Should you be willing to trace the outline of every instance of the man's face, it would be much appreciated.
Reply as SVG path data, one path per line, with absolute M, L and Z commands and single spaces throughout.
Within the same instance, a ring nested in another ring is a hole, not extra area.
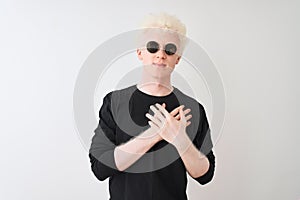
M 159 32 L 160 33 L 150 34 L 150 33 L 145 37 L 143 41 L 144 43 L 141 48 L 137 49 L 138 58 L 142 61 L 143 65 L 147 71 L 153 75 L 161 77 L 166 76 L 170 76 L 175 67 L 178 63 L 181 57 L 177 54 L 179 51 L 179 41 L 177 36 L 169 33 Z M 169 55 L 170 50 L 174 52 L 174 48 L 173 44 L 177 50 L 175 54 Z M 151 47 L 155 47 L 153 51 L 149 51 L 146 46 Z M 159 49 L 156 52 L 155 49 Z

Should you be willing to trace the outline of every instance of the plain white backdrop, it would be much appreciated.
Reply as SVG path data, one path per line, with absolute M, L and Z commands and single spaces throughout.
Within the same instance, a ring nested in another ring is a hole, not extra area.
M 176 15 L 187 25 L 189 37 L 201 45 L 207 52 L 215 64 L 223 80 L 226 94 L 226 117 L 222 135 L 215 147 L 217 161 L 214 180 L 204 187 L 189 178 L 188 195 L 190 200 L 207 199 L 213 200 L 226 199 L 241 199 L 245 200 L 260 199 L 300 199 L 300 187 L 299 132 L 300 91 L 298 77 L 300 73 L 299 49 L 300 43 L 300 2 L 296 0 L 226 1 L 174 1 L 168 0 L 134 1 L 70 1 L 44 0 L 12 1 L 5 0 L 0 2 L 0 45 L 1 131 L 0 150 L 1 154 L 0 189 L 0 199 L 10 200 L 67 199 L 77 200 L 86 199 L 108 199 L 108 181 L 100 182 L 92 174 L 87 152 L 84 148 L 76 131 L 73 116 L 73 93 L 75 81 L 81 66 L 90 53 L 102 43 L 117 34 L 137 28 L 137 24 L 144 15 L 153 12 L 165 11 Z

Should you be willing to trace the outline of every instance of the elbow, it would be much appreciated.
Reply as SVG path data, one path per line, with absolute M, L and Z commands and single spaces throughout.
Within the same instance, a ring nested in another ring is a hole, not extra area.
M 103 172 L 105 171 L 103 167 L 102 168 L 102 163 L 98 161 L 95 157 L 90 154 L 89 154 L 91 166 L 91 169 L 93 173 L 98 180 L 103 181 L 107 178 L 109 177 L 107 173 Z
M 211 182 L 214 176 L 215 168 L 215 156 L 214 158 L 213 154 L 212 152 L 209 156 L 208 154 L 208 158 L 210 162 L 209 162 L 207 171 L 203 174 L 200 176 L 196 178 L 193 178 L 202 185 L 206 185 L 207 183 Z
M 199 169 L 200 170 L 194 171 L 189 172 L 189 173 L 192 178 L 196 178 L 200 177 L 204 175 L 208 172 L 210 167 L 210 163 L 209 163 L 208 159 L 204 159 L 207 161 L 201 165 L 203 166 Z
M 214 176 L 214 167 L 210 166 L 210 167 L 206 173 L 200 176 L 196 177 L 193 178 L 198 181 L 201 185 L 205 185 L 212 181 L 212 180 Z
M 213 174 L 210 176 L 204 178 L 202 177 L 197 178 L 200 180 L 198 181 L 201 185 L 205 185 L 211 182 L 213 178 Z
M 95 176 L 99 181 L 103 181 L 109 177 L 107 176 L 106 176 L 102 173 L 98 171 L 100 170 L 95 169 L 92 165 L 92 171 Z

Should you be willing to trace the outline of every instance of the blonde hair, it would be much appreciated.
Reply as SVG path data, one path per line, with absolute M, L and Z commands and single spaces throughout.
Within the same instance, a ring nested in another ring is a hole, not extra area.
M 150 14 L 145 16 L 145 17 L 141 22 L 140 27 L 143 28 L 160 28 L 170 30 L 178 33 L 183 36 L 186 36 L 186 27 L 176 16 L 167 14 L 167 13 L 162 12 L 162 13 L 155 14 L 151 13 Z
M 162 29 L 162 30 L 174 32 L 178 37 L 180 44 L 179 43 L 180 47 L 177 52 L 180 56 L 181 55 L 187 43 L 186 32 L 186 27 L 176 16 L 168 14 L 164 12 L 160 12 L 162 13 L 155 14 L 151 13 L 145 16 L 141 22 L 139 27 L 146 30 L 147 32 L 147 29 Z

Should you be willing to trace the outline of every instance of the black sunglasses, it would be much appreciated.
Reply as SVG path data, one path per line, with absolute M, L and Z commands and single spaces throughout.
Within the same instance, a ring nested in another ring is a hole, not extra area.
M 160 50 L 159 43 L 158 43 L 155 41 L 149 41 L 146 46 L 148 51 L 148 52 L 153 53 L 155 53 L 159 51 Z M 177 49 L 176 45 L 172 43 L 169 43 L 165 45 L 164 50 L 167 55 L 174 55 L 176 53 Z

